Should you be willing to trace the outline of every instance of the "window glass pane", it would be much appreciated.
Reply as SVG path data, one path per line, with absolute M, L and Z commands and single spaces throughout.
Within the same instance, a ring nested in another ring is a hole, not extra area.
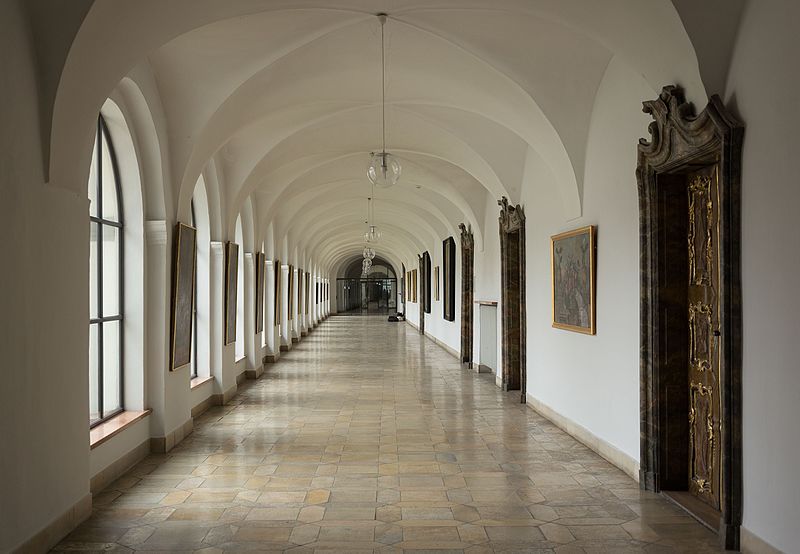
M 120 322 L 116 321 L 102 323 L 103 327 L 103 413 L 104 417 L 117 410 L 121 407 L 120 389 L 121 367 L 120 328 L 121 330 Z
M 99 231 L 99 225 L 96 223 L 90 223 L 90 237 L 89 284 L 89 310 L 90 318 L 95 318 L 98 316 L 97 299 L 98 299 L 97 292 L 98 282 L 97 284 L 98 268 L 97 235 Z
M 98 402 L 98 324 L 91 324 L 89 327 L 90 332 L 89 341 L 89 401 L 90 415 L 89 413 L 90 423 L 100 418 Z
M 117 191 L 115 177 L 111 160 L 111 155 L 108 142 L 103 139 L 102 148 L 102 217 L 108 220 L 119 221 L 117 197 Z
M 98 217 L 97 189 L 98 185 L 97 180 L 97 153 L 96 142 L 92 150 L 92 159 L 90 167 L 90 171 L 88 185 L 89 210 L 90 216 Z
M 119 271 L 120 251 L 120 229 L 109 225 L 103 225 L 102 228 L 103 281 L 102 285 L 103 303 L 102 308 L 104 317 L 114 316 L 120 314 L 120 277 Z

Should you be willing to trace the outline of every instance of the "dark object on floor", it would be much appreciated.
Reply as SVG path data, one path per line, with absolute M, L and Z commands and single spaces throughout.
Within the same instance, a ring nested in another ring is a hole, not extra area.
M 389 322 L 393 322 L 404 321 L 405 319 L 404 314 L 399 312 L 394 315 L 390 315 L 388 319 Z

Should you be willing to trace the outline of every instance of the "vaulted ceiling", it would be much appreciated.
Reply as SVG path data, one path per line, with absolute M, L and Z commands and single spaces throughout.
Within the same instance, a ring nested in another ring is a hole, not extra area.
M 223 234 L 231 236 L 235 218 L 245 205 L 252 206 L 255 239 L 286 237 L 292 246 L 327 268 L 360 250 L 370 187 L 365 174 L 370 152 L 381 147 L 381 79 L 380 24 L 374 13 L 387 11 L 386 38 L 387 148 L 401 160 L 404 174 L 396 187 L 376 191 L 375 216 L 384 231 L 386 254 L 396 262 L 433 247 L 465 221 L 473 226 L 480 249 L 488 197 L 519 200 L 526 163 L 545 163 L 561 196 L 566 219 L 580 215 L 587 139 L 596 92 L 611 59 L 617 57 L 642 75 L 657 90 L 680 74 L 682 85 L 697 98 L 705 95 L 694 51 L 678 11 L 670 0 L 420 0 L 398 1 L 334 0 L 142 0 L 97 2 L 89 7 L 70 48 L 55 99 L 49 147 L 51 174 L 78 192 L 82 187 L 79 168 L 89 167 L 93 118 L 105 99 L 126 76 L 148 74 L 153 84 L 145 95 L 150 112 L 162 114 L 165 122 L 159 136 L 168 209 L 184 220 L 197 179 L 212 160 L 221 177 L 219 195 Z M 74 140 L 76 130 L 88 140 Z

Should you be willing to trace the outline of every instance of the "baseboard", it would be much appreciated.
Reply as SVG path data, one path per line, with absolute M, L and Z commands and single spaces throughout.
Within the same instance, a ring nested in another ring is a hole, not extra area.
M 198 417 L 201 415 L 212 406 L 215 405 L 215 399 L 213 394 L 212 394 L 191 409 L 191 415 L 193 419 Z
M 760 537 L 748 530 L 744 527 L 740 527 L 740 540 L 741 552 L 748 554 L 784 554 L 784 552 L 773 546 Z
M 300 342 L 300 337 L 292 337 L 292 343 L 295 344 Z
M 238 391 L 238 383 L 237 383 L 224 392 L 220 394 L 214 394 L 211 396 L 212 400 L 212 405 L 217 405 L 219 406 L 227 404 L 233 397 L 235 397 Z
M 286 344 L 281 344 L 280 347 L 280 352 L 287 352 L 291 349 L 290 345 Z
M 191 416 L 188 420 L 171 432 L 165 437 L 152 437 L 150 440 L 150 450 L 155 453 L 166 453 L 170 451 L 192 433 L 193 429 L 193 419 Z
M 244 370 L 236 376 L 236 384 L 239 385 L 245 381 L 247 377 L 245 372 L 248 370 Z
M 527 393 L 527 406 L 547 419 L 568 434 L 595 452 L 624 472 L 637 482 L 639 481 L 639 462 L 609 443 L 595 435 L 589 430 L 557 412 L 539 400 Z
M 264 370 L 263 365 L 256 368 L 248 369 L 244 372 L 247 379 L 258 379 L 263 374 Z
M 494 372 L 490 367 L 483 364 L 477 364 L 473 363 L 473 370 L 477 373 L 482 374 L 486 373 L 487 374 L 495 373 Z
M 460 353 L 439 339 L 425 331 L 424 336 L 431 341 L 439 346 L 460 361 Z M 410 321 L 406 319 L 405 321 L 414 329 L 419 330 L 419 326 Z
M 90 493 L 96 494 L 120 477 L 148 455 L 150 452 L 150 440 L 147 439 L 102 470 L 90 479 Z
M 90 516 L 92 511 L 92 493 L 88 493 L 77 502 L 35 534 L 12 551 L 14 553 L 24 554 L 40 552 L 47 552 Z
M 264 356 L 263 361 L 263 363 L 275 363 L 279 360 L 280 356 L 279 352 L 278 354 L 271 354 Z

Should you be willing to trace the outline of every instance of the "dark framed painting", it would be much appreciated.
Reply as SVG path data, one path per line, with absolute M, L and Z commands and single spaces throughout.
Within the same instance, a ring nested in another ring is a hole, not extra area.
M 173 273 L 170 340 L 171 344 L 169 369 L 173 371 L 190 363 L 192 352 L 192 328 L 193 322 L 195 274 L 196 270 L 196 230 L 192 227 L 178 222 L 175 232 L 172 269 Z
M 238 280 L 238 267 L 239 245 L 229 241 L 226 243 L 225 256 L 225 328 L 224 344 L 228 344 L 233 343 L 236 339 L 236 327 Z
M 434 274 L 433 281 L 434 279 L 433 287 L 434 297 L 434 301 L 440 301 L 440 280 L 439 282 L 440 267 L 435 265 L 434 270 Z
M 591 335 L 595 335 L 596 308 L 595 303 L 596 293 L 596 226 L 588 226 L 551 237 L 552 303 L 552 327 Z
M 306 281 L 305 285 L 306 289 L 306 295 L 305 293 L 306 301 L 305 312 L 307 315 L 310 314 L 311 308 L 311 276 L 310 272 L 306 272 Z
M 273 263 L 274 271 L 274 326 L 280 326 L 281 306 L 281 274 L 282 272 L 280 260 L 275 259 Z
M 294 267 L 291 265 L 289 265 L 288 274 L 288 319 L 289 321 L 293 320 L 294 302 Z
M 264 253 L 258 252 L 255 258 L 255 331 L 257 333 L 264 331 L 264 303 L 265 281 L 265 271 L 266 257 Z
M 455 321 L 455 284 L 456 272 L 455 268 L 456 260 L 455 242 L 452 236 L 443 241 L 443 264 L 444 268 L 443 283 L 443 292 L 444 296 L 443 309 L 443 318 L 447 321 Z
M 413 302 L 418 304 L 418 270 L 413 268 L 412 273 L 412 286 Z
M 431 260 L 430 254 L 427 251 L 422 254 L 422 283 L 421 292 L 423 307 L 425 313 L 431 313 L 432 288 L 431 279 L 432 281 Z

